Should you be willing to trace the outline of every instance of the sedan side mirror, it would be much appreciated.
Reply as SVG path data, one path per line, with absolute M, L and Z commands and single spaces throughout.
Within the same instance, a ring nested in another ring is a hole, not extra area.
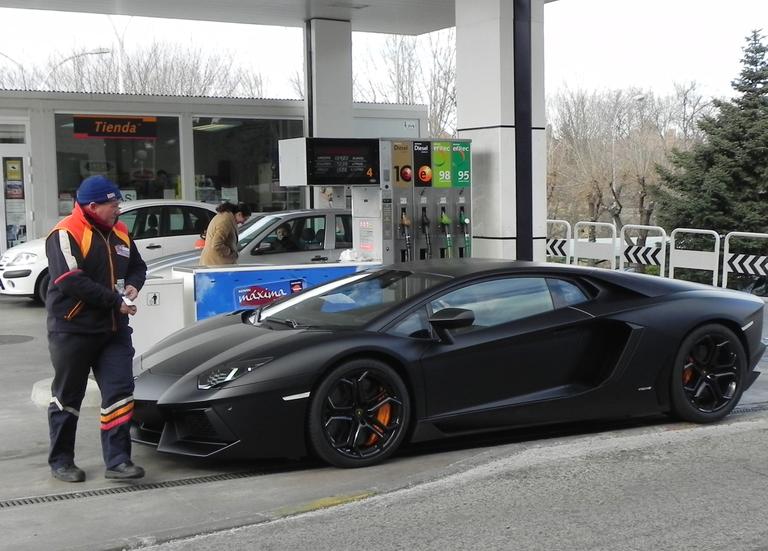
M 460 308 L 445 308 L 432 315 L 428 320 L 434 329 L 441 341 L 447 344 L 451 344 L 454 342 L 452 337 L 449 332 L 450 329 L 454 329 L 471 326 L 475 320 L 475 316 L 472 310 Z
M 258 247 L 253 249 L 252 251 L 252 255 L 258 255 L 263 253 L 266 252 L 272 251 L 273 249 L 272 243 L 268 242 L 261 242 L 258 246 Z

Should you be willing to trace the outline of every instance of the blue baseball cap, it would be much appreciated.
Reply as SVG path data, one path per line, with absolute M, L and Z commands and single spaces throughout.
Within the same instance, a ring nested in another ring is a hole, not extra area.
M 103 175 L 94 175 L 83 180 L 77 191 L 76 199 L 79 204 L 84 205 L 91 203 L 103 203 L 115 200 L 122 200 L 122 195 L 116 184 Z

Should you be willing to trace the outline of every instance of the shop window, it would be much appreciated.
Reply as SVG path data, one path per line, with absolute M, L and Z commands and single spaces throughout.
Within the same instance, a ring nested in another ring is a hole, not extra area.
M 0 143 L 5 144 L 25 144 L 25 125 L 21 124 L 0 124 Z
M 59 214 L 68 214 L 77 189 L 82 180 L 91 175 L 102 174 L 114 181 L 120 188 L 125 200 L 153 198 L 180 198 L 180 169 L 179 126 L 178 117 L 55 114 Z
M 278 143 L 280 139 L 303 136 L 303 120 L 272 120 L 208 117 L 199 116 L 193 119 L 193 130 L 195 165 L 195 192 L 197 200 L 215 203 L 226 200 L 234 203 L 245 202 L 255 212 L 265 212 L 301 208 L 304 202 L 304 190 L 279 187 L 278 158 Z

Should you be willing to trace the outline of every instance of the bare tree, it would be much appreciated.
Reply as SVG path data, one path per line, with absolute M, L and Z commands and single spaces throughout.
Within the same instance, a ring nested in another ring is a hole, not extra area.
M 455 33 L 453 28 L 418 37 L 395 35 L 389 36 L 380 51 L 369 51 L 366 58 L 356 65 L 367 68 L 356 71 L 354 90 L 355 99 L 359 101 L 388 102 L 407 104 L 426 104 L 428 108 L 428 134 L 433 137 L 449 137 L 455 134 L 455 113 L 456 107 L 455 84 Z M 377 67 L 377 71 L 368 70 L 369 67 Z
M 183 48 L 174 44 L 156 41 L 133 50 L 124 50 L 120 39 L 116 47 L 99 56 L 83 50 L 51 56 L 45 68 L 35 68 L 31 71 L 15 70 L 0 66 L 0 87 L 7 88 L 54 90 L 60 91 L 199 96 L 232 96 L 264 97 L 264 80 L 262 76 L 235 64 L 233 54 L 208 52 L 200 48 Z
M 655 207 L 651 191 L 661 183 L 655 167 L 666 164 L 666 154 L 672 147 L 687 148 L 700 138 L 696 123 L 708 110 L 708 104 L 692 84 L 675 86 L 675 93 L 666 97 L 657 97 L 651 93 L 635 89 L 594 92 L 563 90 L 548 103 L 551 123 L 548 158 L 548 205 L 550 217 L 570 220 L 612 221 L 619 230 L 626 223 L 650 225 L 653 221 Z M 638 238 L 644 242 L 646 235 L 641 231 Z

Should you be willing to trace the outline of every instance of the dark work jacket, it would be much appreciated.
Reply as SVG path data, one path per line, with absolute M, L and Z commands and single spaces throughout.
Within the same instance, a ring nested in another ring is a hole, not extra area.
M 75 204 L 72 214 L 60 221 L 47 237 L 46 244 L 50 278 L 50 285 L 46 300 L 48 314 L 47 325 L 48 332 L 85 333 L 104 333 L 117 331 L 118 327 L 128 325 L 128 316 L 119 312 L 122 299 L 116 288 L 118 278 L 140 290 L 146 279 L 146 266 L 129 235 L 126 225 L 118 221 L 111 230 L 101 229 L 90 221 L 79 204 Z

